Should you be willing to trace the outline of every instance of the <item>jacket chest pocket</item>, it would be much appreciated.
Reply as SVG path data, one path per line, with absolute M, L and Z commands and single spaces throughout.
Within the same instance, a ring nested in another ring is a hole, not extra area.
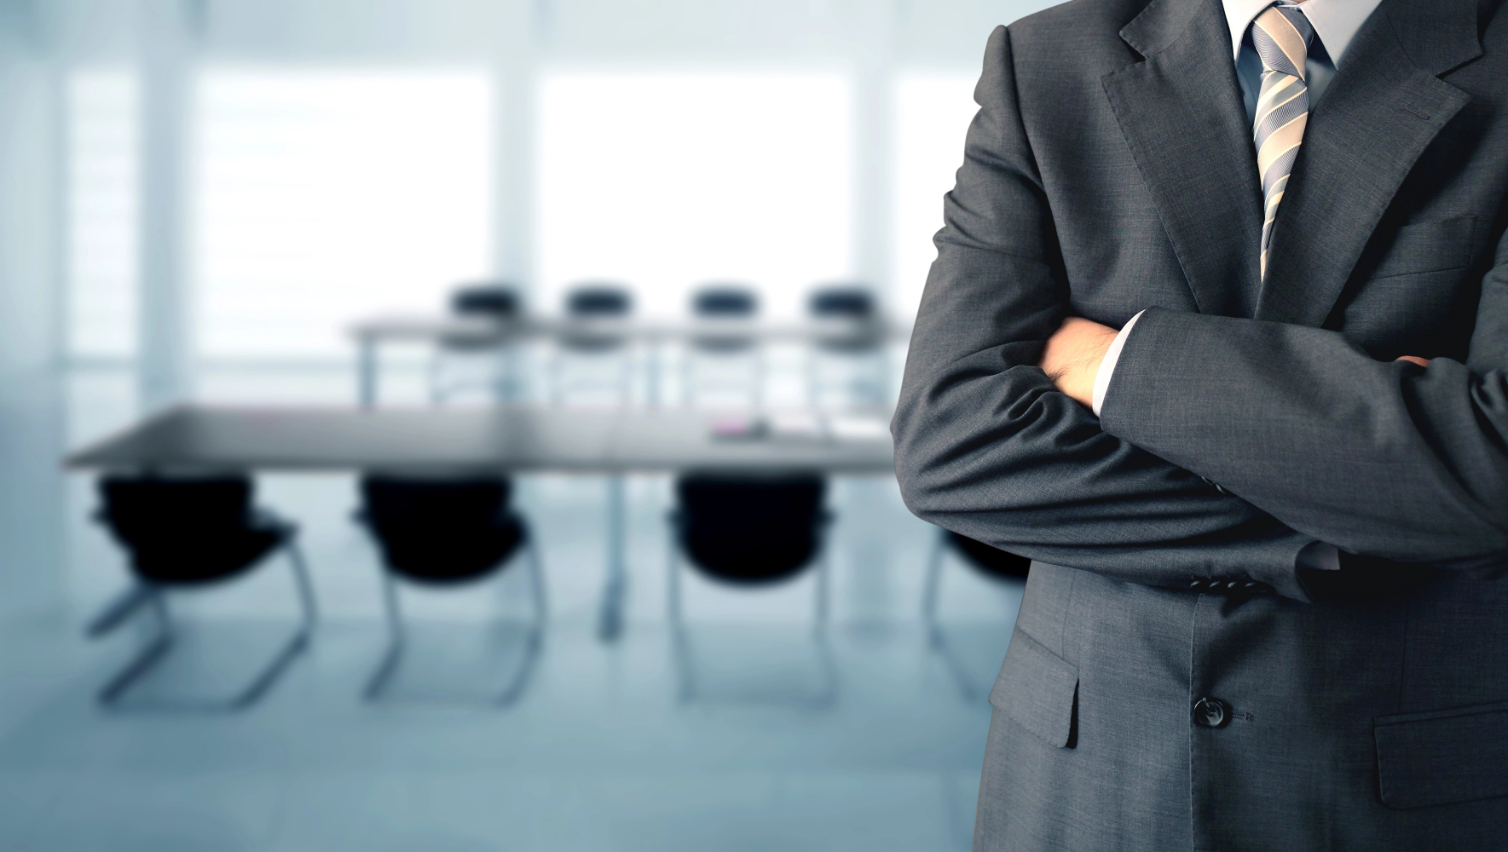
M 1464 268 L 1470 264 L 1476 216 L 1466 215 L 1444 220 L 1406 225 L 1398 230 L 1391 244 L 1367 276 L 1370 282 L 1400 276 L 1440 272 Z
M 1478 290 L 1467 274 L 1471 266 L 1477 217 L 1469 215 L 1445 220 L 1408 225 L 1398 230 L 1386 251 L 1372 262 L 1363 261 L 1356 272 L 1367 277 L 1352 284 L 1350 295 L 1342 299 L 1340 328 L 1349 339 L 1367 349 L 1374 357 L 1388 361 L 1402 353 L 1427 357 L 1464 357 L 1464 344 L 1469 335 Z
M 1508 701 L 1436 712 L 1377 717 L 1374 730 L 1382 803 L 1393 808 L 1406 809 L 1508 796 Z

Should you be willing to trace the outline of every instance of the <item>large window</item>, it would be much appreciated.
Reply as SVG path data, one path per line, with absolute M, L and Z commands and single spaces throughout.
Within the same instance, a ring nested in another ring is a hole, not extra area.
M 536 260 L 545 308 L 557 309 L 564 288 L 585 278 L 623 281 L 636 289 L 641 312 L 662 316 L 684 313 L 689 291 L 700 281 L 746 281 L 760 288 L 768 314 L 794 314 L 812 283 L 845 276 L 851 269 L 851 151 L 850 88 L 845 78 L 836 74 L 622 73 L 559 73 L 547 75 L 541 84 L 537 197 L 539 252 Z
M 127 71 L 83 70 L 70 75 L 67 85 L 68 276 L 66 337 L 69 356 L 84 359 L 116 359 L 132 357 L 136 352 L 137 320 L 138 89 L 135 77 Z
M 937 253 L 930 239 L 942 225 L 943 196 L 953 187 L 956 172 L 963 159 L 965 133 L 977 107 L 972 100 L 974 75 L 910 75 L 897 80 L 895 105 L 897 162 L 895 266 L 899 307 L 909 315 L 914 315 L 929 269 Z
M 491 232 L 492 94 L 485 72 L 249 70 L 221 70 L 204 73 L 197 89 L 197 169 L 193 212 L 196 328 L 199 354 L 207 358 L 264 359 L 322 357 L 350 352 L 342 332 L 353 320 L 377 311 L 439 311 L 446 292 L 458 281 L 484 275 L 489 267 Z

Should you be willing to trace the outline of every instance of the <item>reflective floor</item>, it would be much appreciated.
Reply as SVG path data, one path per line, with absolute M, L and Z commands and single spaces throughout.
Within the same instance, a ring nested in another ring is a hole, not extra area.
M 275 561 L 241 580 L 173 599 L 183 636 L 163 664 L 117 712 L 99 709 L 93 695 L 139 646 L 130 629 L 93 644 L 81 637 L 84 620 L 126 582 L 121 553 L 88 516 L 96 501 L 91 478 L 79 474 L 67 487 L 63 613 L 0 620 L 0 852 L 11 850 L 902 850 L 967 850 L 989 711 L 985 695 L 1003 656 L 1022 587 L 986 579 L 948 558 L 942 597 L 946 642 L 933 648 L 920 623 L 921 590 L 935 531 L 907 514 L 892 479 L 838 479 L 829 491 L 833 621 L 825 642 L 813 638 L 811 576 L 769 589 L 745 591 L 690 577 L 684 590 L 689 629 L 679 654 L 664 614 L 671 480 L 643 476 L 628 481 L 628 628 L 618 644 L 602 644 L 595 632 L 605 554 L 606 488 L 599 477 L 520 477 L 516 503 L 541 542 L 551 621 L 535 657 L 524 641 L 529 586 L 515 563 L 487 583 L 442 592 L 404 591 L 413 639 L 384 703 L 365 703 L 360 692 L 384 650 L 376 553 L 350 515 L 356 493 L 351 476 L 271 476 L 258 478 L 258 501 L 297 521 L 323 614 L 313 644 L 262 702 L 239 714 L 165 714 L 128 706 L 157 698 L 222 695 L 242 683 L 286 636 L 295 611 L 288 570 Z M 72 445 L 130 419 L 119 377 L 103 375 L 73 382 Z M 274 377 L 248 397 L 299 396 L 299 388 Z M 516 701 L 494 700 L 517 682 Z M 315 400 L 346 390 L 333 384 Z

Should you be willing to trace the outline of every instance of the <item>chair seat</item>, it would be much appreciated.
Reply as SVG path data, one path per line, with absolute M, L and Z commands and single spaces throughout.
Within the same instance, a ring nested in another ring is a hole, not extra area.
M 287 541 L 291 531 L 290 527 L 269 523 L 255 523 L 245 527 L 228 529 L 221 532 L 185 529 L 170 538 L 139 540 L 132 554 L 132 568 L 137 575 L 150 582 L 165 584 L 190 585 L 225 580 L 248 570 Z
M 810 562 L 817 552 L 818 540 L 814 530 L 782 530 L 773 535 L 761 535 L 762 530 L 754 527 L 740 529 L 693 526 L 683 534 L 683 544 L 690 562 L 703 574 L 710 578 L 738 585 L 756 585 L 780 582 L 796 574 Z
M 463 533 L 437 535 L 432 531 L 419 530 L 411 534 L 391 532 L 379 539 L 386 563 L 395 572 L 413 581 L 434 584 L 447 584 L 475 579 L 500 568 L 526 540 L 527 532 L 522 520 L 515 515 L 509 515 L 490 527 L 468 529 Z

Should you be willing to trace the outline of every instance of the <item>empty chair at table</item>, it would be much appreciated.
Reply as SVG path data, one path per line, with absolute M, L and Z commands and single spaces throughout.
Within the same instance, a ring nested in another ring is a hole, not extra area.
M 689 564 L 697 573 L 723 586 L 749 591 L 785 584 L 809 572 L 814 574 L 812 625 L 822 683 L 814 693 L 799 696 L 809 703 L 826 704 L 836 695 L 836 677 L 826 643 L 829 602 L 829 569 L 824 547 L 825 532 L 831 518 L 824 507 L 827 480 L 817 472 L 740 473 L 702 472 L 680 475 L 675 485 L 677 504 L 670 517 L 673 541 L 669 556 L 668 607 L 683 701 L 701 698 L 683 599 L 682 564 Z
M 948 555 L 952 554 L 991 581 L 1023 588 L 1031 563 L 1029 558 L 1005 551 L 954 532 L 938 527 L 928 565 L 923 596 L 923 622 L 931 647 L 942 655 L 965 697 L 973 700 L 982 690 L 967 673 L 967 666 L 955 657 L 947 642 L 939 617 L 939 609 L 943 574 Z
M 119 703 L 134 684 L 166 655 L 175 641 L 174 625 L 169 613 L 168 594 L 175 589 L 197 588 L 224 582 L 247 573 L 280 550 L 288 556 L 301 616 L 295 631 L 249 682 L 230 696 L 210 701 L 181 698 L 154 699 L 143 704 L 168 709 L 242 709 L 260 698 L 308 642 L 317 614 L 310 580 L 296 544 L 297 526 L 253 504 L 253 481 L 244 475 L 180 477 L 114 475 L 103 477 L 98 488 L 103 504 L 97 516 L 129 554 L 135 585 L 92 621 L 87 631 L 91 637 L 103 636 L 144 610 L 150 610 L 156 629 L 139 654 L 100 691 L 99 700 L 107 705 Z
M 687 339 L 682 361 L 682 382 L 684 398 L 692 404 L 721 392 L 721 401 L 736 400 L 738 404 L 757 408 L 763 403 L 763 349 L 752 325 L 759 312 L 758 294 L 750 285 L 731 282 L 719 282 L 702 285 L 690 297 L 690 314 L 697 327 Z
M 822 286 L 811 291 L 808 302 L 808 318 L 816 326 L 807 354 L 807 386 L 809 403 L 814 407 L 881 407 L 890 403 L 888 354 L 882 322 L 873 290 L 864 284 L 842 283 Z
M 515 335 L 510 334 L 522 318 L 523 308 L 522 299 L 516 287 L 508 283 L 493 282 L 465 285 L 454 291 L 450 300 L 450 313 L 456 319 L 470 321 L 467 329 L 439 336 L 430 368 L 429 385 L 431 400 L 437 404 L 445 402 L 461 392 L 478 389 L 487 391 L 491 400 L 503 402 L 518 399 L 522 389 L 520 347 Z
M 518 697 L 537 656 L 546 617 L 545 585 L 539 556 L 526 522 L 511 507 L 512 481 L 502 475 L 395 474 L 365 474 L 360 483 L 362 504 L 358 517 L 370 531 L 381 552 L 384 608 L 389 636 L 388 648 L 366 687 L 367 699 L 382 697 L 400 663 L 406 647 L 406 632 L 400 605 L 400 581 L 435 588 L 474 584 L 493 577 L 524 553 L 527 557 L 533 617 L 526 629 L 524 659 L 495 700 L 505 703 Z
M 593 282 L 577 285 L 566 294 L 564 301 L 564 323 L 555 341 L 554 354 L 550 364 L 551 398 L 555 403 L 605 400 L 625 406 L 631 401 L 633 369 L 631 340 L 622 327 L 633 315 L 633 296 L 626 286 L 610 282 Z

